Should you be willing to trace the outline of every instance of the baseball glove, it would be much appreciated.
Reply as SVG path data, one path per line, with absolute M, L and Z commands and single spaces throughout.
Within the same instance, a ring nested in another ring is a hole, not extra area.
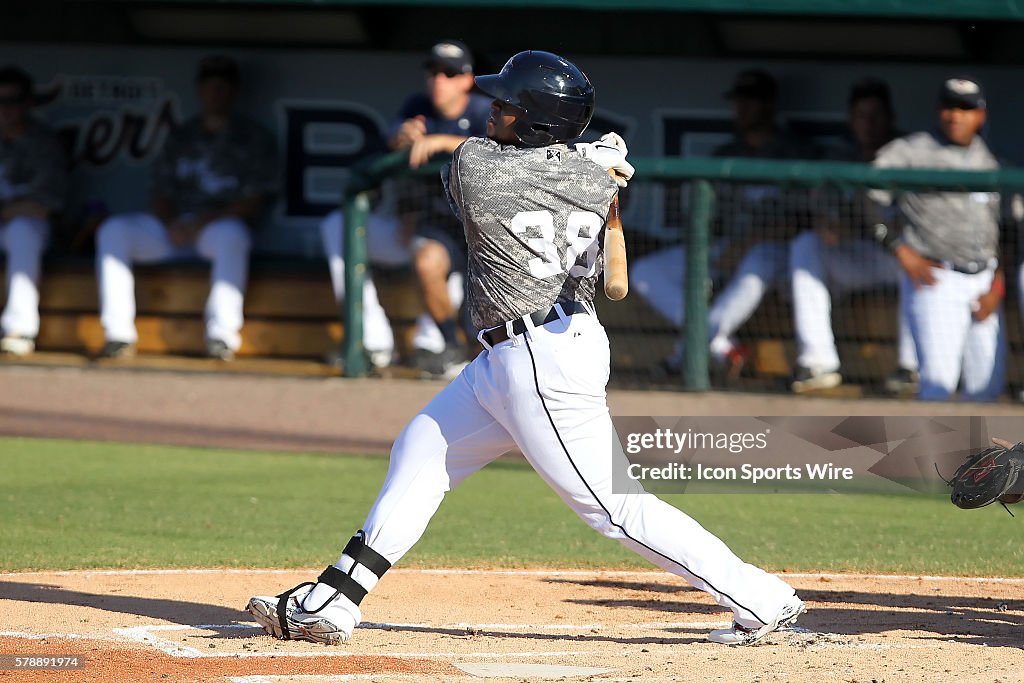
M 996 445 L 971 456 L 962 464 L 948 483 L 952 487 L 951 500 L 953 504 L 963 509 L 976 509 L 998 501 L 1004 505 L 1020 502 L 1024 496 L 1024 478 L 1020 475 L 1024 467 L 1024 443 L 1012 443 L 999 439 L 992 439 Z

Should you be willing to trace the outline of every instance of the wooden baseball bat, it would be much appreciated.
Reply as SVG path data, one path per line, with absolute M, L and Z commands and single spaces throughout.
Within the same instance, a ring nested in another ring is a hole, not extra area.
M 618 194 L 616 194 L 610 206 L 608 218 L 607 218 L 603 248 L 605 261 L 604 274 L 604 290 L 607 298 L 613 301 L 618 301 L 624 298 L 628 292 L 628 278 L 624 236 L 620 213 Z

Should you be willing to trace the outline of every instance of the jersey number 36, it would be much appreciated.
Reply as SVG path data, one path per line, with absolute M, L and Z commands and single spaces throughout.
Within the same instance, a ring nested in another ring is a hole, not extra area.
M 591 277 L 595 275 L 597 259 L 600 249 L 598 238 L 603 222 L 602 218 L 594 212 L 574 211 L 570 213 L 564 231 L 565 253 L 564 265 L 560 260 L 553 215 L 548 210 L 520 212 L 512 219 L 511 228 L 514 233 L 521 234 L 529 230 L 539 231 L 541 236 L 526 239 L 529 248 L 539 255 L 528 262 L 530 274 L 539 279 L 550 277 L 564 272 L 574 277 Z

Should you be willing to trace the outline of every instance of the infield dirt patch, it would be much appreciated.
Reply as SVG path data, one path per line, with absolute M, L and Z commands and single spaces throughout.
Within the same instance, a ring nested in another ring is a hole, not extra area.
M 23 573 L 0 575 L 0 608 L 4 616 L 0 654 L 85 654 L 86 668 L 74 671 L 0 671 L 0 678 L 21 681 L 247 681 L 255 682 L 373 680 L 472 680 L 458 664 L 535 664 L 611 668 L 609 673 L 576 679 L 596 681 L 836 681 L 855 682 L 935 681 L 1008 682 L 1024 680 L 1024 580 L 884 577 L 849 575 L 784 575 L 798 590 L 810 608 L 795 629 L 773 635 L 763 644 L 743 649 L 707 643 L 706 632 L 729 620 L 726 613 L 680 579 L 658 572 L 396 570 L 363 602 L 364 624 L 349 643 L 339 648 L 273 640 L 258 630 L 242 607 L 252 594 L 273 594 L 316 575 L 316 571 L 216 571 Z M 492 680 L 532 680 L 516 675 Z

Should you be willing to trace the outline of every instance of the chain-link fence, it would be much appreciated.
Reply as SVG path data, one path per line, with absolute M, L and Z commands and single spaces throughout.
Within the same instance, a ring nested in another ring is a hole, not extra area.
M 623 220 L 627 233 L 631 295 L 621 304 L 598 299 L 598 310 L 612 340 L 613 383 L 634 387 L 734 388 L 744 390 L 821 391 L 849 395 L 913 393 L 919 361 L 902 291 L 908 286 L 896 257 L 875 239 L 876 224 L 897 225 L 899 194 L 956 192 L 958 200 L 991 204 L 1000 221 L 1000 262 L 1008 284 L 998 336 L 1009 343 L 1007 363 L 999 369 L 999 383 L 1013 390 L 1023 383 L 1017 359 L 1024 352 L 1017 294 L 1018 232 L 1013 199 L 1024 184 L 1022 171 L 966 172 L 873 168 L 862 164 L 711 159 L 637 159 L 637 178 L 622 194 Z M 408 171 L 402 157 L 394 155 L 374 161 L 356 172 L 349 196 L 350 225 L 365 224 L 357 213 L 367 210 L 365 188 L 379 186 L 380 179 Z M 417 183 L 406 184 L 405 207 L 423 206 L 430 222 L 440 220 L 443 198 L 436 166 L 418 172 Z M 933 306 L 935 329 L 958 330 L 964 314 L 960 303 Z M 398 325 L 415 325 L 416 273 L 406 273 L 410 307 L 389 314 Z M 359 340 L 348 334 L 349 374 L 362 373 Z M 355 333 L 361 321 L 360 301 L 348 298 L 348 328 Z M 349 259 L 356 263 L 362 240 L 358 230 L 350 238 Z M 388 271 L 374 267 L 375 280 L 386 288 Z M 892 204 L 879 203 L 878 188 L 888 191 Z M 402 356 L 407 363 L 413 354 L 408 341 Z M 349 270 L 355 288 L 358 266 Z M 417 219 L 407 217 L 413 235 Z

